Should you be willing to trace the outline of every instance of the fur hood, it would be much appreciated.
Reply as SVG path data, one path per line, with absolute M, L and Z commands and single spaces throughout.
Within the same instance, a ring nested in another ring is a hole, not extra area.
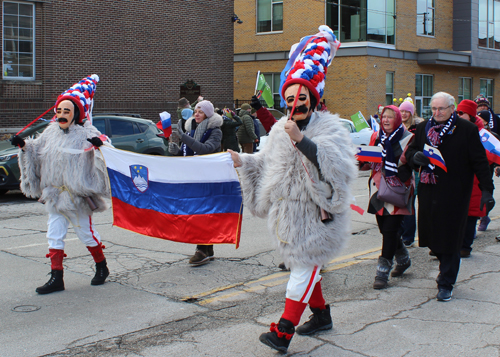
M 222 118 L 219 114 L 215 113 L 211 116 L 211 117 L 204 119 L 209 121 L 208 124 L 207 130 L 221 127 L 223 123 L 223 119 Z M 190 117 L 186 122 L 185 126 L 186 130 L 186 132 L 190 132 L 191 130 L 192 124 L 194 120 L 194 117 Z
M 354 155 L 354 148 L 348 132 L 339 121 L 339 117 L 328 112 L 315 112 L 306 128 L 302 133 L 317 145 L 317 159 L 321 171 L 298 150 L 293 145 L 284 129 L 288 117 L 283 117 L 273 126 L 266 144 L 262 150 L 255 154 L 241 154 L 242 165 L 238 170 L 242 185 L 244 204 L 255 215 L 268 219 L 268 228 L 280 253 L 288 267 L 320 265 L 326 264 L 343 249 L 350 235 L 350 204 L 352 199 L 351 186 L 357 176 L 357 167 Z M 320 210 L 322 208 L 333 215 L 333 221 L 325 223 L 321 221 Z

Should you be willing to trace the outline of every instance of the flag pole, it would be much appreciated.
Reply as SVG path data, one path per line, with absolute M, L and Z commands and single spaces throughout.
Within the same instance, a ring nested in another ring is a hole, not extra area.
M 256 82 L 255 86 L 254 95 L 257 95 L 257 91 L 258 85 L 260 74 L 260 69 L 257 74 Z

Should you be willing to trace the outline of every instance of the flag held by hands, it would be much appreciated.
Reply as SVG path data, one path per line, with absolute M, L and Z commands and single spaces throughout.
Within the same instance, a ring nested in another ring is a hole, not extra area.
M 166 138 L 170 137 L 172 133 L 171 120 L 171 116 L 168 112 L 164 111 L 165 112 L 160 113 L 160 122 L 157 123 L 157 127 L 164 132 L 164 136 Z
M 273 96 L 272 91 L 269 85 L 266 81 L 264 75 L 260 73 L 260 70 L 257 75 L 256 88 L 257 96 L 260 100 L 261 96 L 265 101 L 268 107 L 271 108 L 274 106 L 274 100 Z
M 432 147 L 427 144 L 424 145 L 424 149 L 423 151 L 424 155 L 428 157 L 430 161 L 430 163 L 441 168 L 446 172 L 447 172 L 445 161 L 440 152 L 437 148 Z
M 481 141 L 484 147 L 489 161 L 493 162 L 500 165 L 500 141 L 489 132 L 485 129 L 481 129 L 479 133 L 481 138 Z
M 370 162 L 381 163 L 382 161 L 382 147 L 378 146 L 357 146 L 356 149 L 356 155 L 355 155 L 357 160 L 363 162 Z

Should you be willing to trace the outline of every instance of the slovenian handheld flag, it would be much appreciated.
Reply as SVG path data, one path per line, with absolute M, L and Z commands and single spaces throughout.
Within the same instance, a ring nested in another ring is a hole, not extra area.
M 358 161 L 365 162 L 370 162 L 381 163 L 382 161 L 382 147 L 378 146 L 357 146 L 356 149 L 356 155 L 355 155 Z
M 148 236 L 191 244 L 235 244 L 238 249 L 241 230 L 242 208 L 242 199 L 240 183 L 230 155 L 226 153 L 189 157 L 167 157 L 139 154 L 102 146 L 100 148 L 106 163 L 110 183 L 113 209 L 113 225 Z
M 493 162 L 500 165 L 500 141 L 489 132 L 482 128 L 479 132 L 481 139 L 481 141 L 484 147 L 489 161 Z
M 445 162 L 440 152 L 437 148 L 432 147 L 427 144 L 424 145 L 424 149 L 423 151 L 424 155 L 428 157 L 430 161 L 430 163 L 441 168 L 446 172 L 447 172 L 447 170 Z
M 171 120 L 171 116 L 168 112 L 164 111 L 165 112 L 159 113 L 161 121 L 157 124 L 157 127 L 162 130 L 163 130 L 164 136 L 166 138 L 170 137 L 172 133 Z

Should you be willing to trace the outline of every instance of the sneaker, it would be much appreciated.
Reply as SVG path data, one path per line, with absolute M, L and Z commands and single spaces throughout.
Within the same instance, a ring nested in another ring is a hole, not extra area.
M 479 231 L 486 231 L 489 224 L 491 220 L 488 216 L 487 216 L 480 218 L 480 222 L 479 225 L 477 229 Z
M 451 300 L 452 296 L 452 290 L 444 288 L 439 288 L 439 291 L 436 297 L 438 301 L 441 301 L 446 302 Z
M 200 250 L 196 250 L 195 254 L 190 258 L 189 263 L 194 266 L 197 266 L 209 263 L 210 262 L 210 258 L 205 253 Z
M 415 241 L 403 241 L 403 244 L 408 248 L 413 247 L 415 245 Z
M 471 256 L 471 252 L 469 250 L 463 249 L 460 252 L 460 256 L 463 258 L 467 258 Z

